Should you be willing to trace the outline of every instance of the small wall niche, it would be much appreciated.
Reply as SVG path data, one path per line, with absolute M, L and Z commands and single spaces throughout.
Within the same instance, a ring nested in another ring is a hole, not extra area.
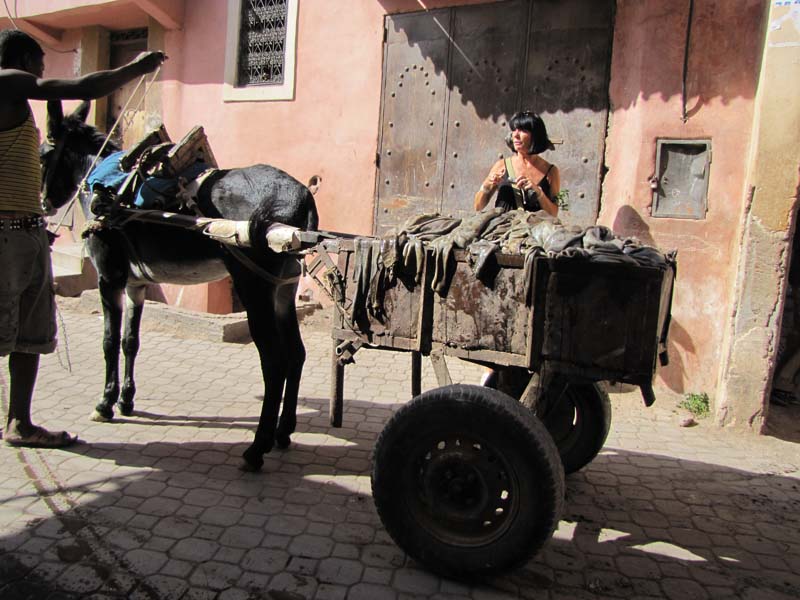
M 680 139 L 658 139 L 656 153 L 656 180 L 653 195 L 652 217 L 664 218 L 705 219 L 707 210 L 707 195 L 711 154 L 711 139 L 690 140 Z

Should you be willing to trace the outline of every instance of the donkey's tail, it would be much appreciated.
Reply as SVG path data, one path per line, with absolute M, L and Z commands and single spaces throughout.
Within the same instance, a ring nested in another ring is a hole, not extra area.
M 306 224 L 305 229 L 309 231 L 314 231 L 318 230 L 319 222 L 319 218 L 314 197 L 321 187 L 322 178 L 318 175 L 314 175 L 309 180 L 307 185 L 308 193 L 307 203 L 308 209 Z

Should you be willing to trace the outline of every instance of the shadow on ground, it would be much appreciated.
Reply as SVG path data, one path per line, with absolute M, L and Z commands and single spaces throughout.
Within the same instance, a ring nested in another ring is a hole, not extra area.
M 0 537 L 0 596 L 4 599 L 144 598 L 150 600 L 187 598 L 320 599 L 339 581 L 329 565 L 344 559 L 361 576 L 360 568 L 388 574 L 392 588 L 421 569 L 389 540 L 374 510 L 369 491 L 370 455 L 376 434 L 322 427 L 327 400 L 303 399 L 298 433 L 290 450 L 269 455 L 262 474 L 243 474 L 236 468 L 245 444 L 148 442 L 82 444 L 68 453 L 19 451 L 27 478 L 13 500 L 13 507 L 40 506 L 39 510 L 20 509 L 25 528 Z M 472 586 L 423 575 L 427 591 L 415 597 L 475 597 L 476 590 L 491 598 L 708 598 L 800 598 L 800 492 L 798 480 L 777 474 L 762 474 L 658 455 L 607 448 L 590 466 L 568 478 L 565 512 L 556 535 L 539 555 L 518 571 Z M 349 401 L 345 421 L 373 408 L 370 403 Z M 89 459 L 92 468 L 71 476 L 71 461 Z M 216 419 L 190 417 L 196 426 L 217 425 Z

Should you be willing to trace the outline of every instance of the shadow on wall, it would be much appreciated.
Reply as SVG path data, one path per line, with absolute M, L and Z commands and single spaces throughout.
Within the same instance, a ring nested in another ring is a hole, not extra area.
M 689 332 L 673 317 L 671 321 L 668 342 L 669 365 L 665 368 L 660 368 L 658 372 L 665 385 L 675 393 L 685 393 L 686 367 L 681 357 L 687 353 L 694 354 L 696 350 Z M 657 246 L 648 225 L 637 210 L 629 205 L 623 205 L 617 212 L 612 227 L 615 234 L 619 236 L 629 236 L 638 238 L 644 245 Z M 677 261 L 680 263 L 680 253 Z
M 742 0 L 738 2 L 721 2 L 717 0 L 694 0 L 692 16 L 688 32 L 689 45 L 685 76 L 686 81 L 687 115 L 692 116 L 702 111 L 703 106 L 718 100 L 725 104 L 737 98 L 753 99 L 755 93 L 769 4 L 759 0 Z M 665 100 L 681 96 L 684 76 L 683 69 L 686 45 L 689 3 L 655 0 L 651 2 L 617 2 L 615 14 L 610 19 L 614 32 L 611 72 L 611 109 L 627 109 L 655 95 Z M 409 47 L 414 47 L 426 59 L 431 61 L 437 74 L 449 73 L 448 60 L 467 60 L 479 68 L 483 59 L 499 56 L 476 56 L 469 52 L 469 41 L 459 45 L 458 31 L 449 34 L 450 14 L 443 1 L 429 0 L 425 5 L 436 27 L 421 28 L 429 35 L 421 35 L 418 29 L 406 26 L 413 20 L 393 20 L 394 32 L 406 38 Z M 568 35 L 579 36 L 596 28 L 590 16 L 596 9 L 595 0 L 532 0 L 532 49 L 537 53 L 536 38 L 558 41 Z M 486 94 L 482 86 L 460 86 L 450 76 L 447 81 L 448 89 L 459 92 L 463 105 L 472 104 L 479 117 L 497 120 L 503 117 L 495 94 Z M 567 93 L 552 95 L 543 92 L 535 98 L 535 111 L 543 113 L 595 108 L 581 104 L 593 95 Z M 405 12 L 422 12 L 420 4 L 406 0 L 378 0 L 389 15 Z M 441 38 L 451 35 L 452 53 L 442 52 L 430 38 L 429 31 L 438 31 Z M 508 13 L 515 2 L 497 2 L 496 10 Z M 509 53 L 500 41 L 497 54 Z M 465 6 L 456 10 L 476 10 L 482 6 Z M 588 24 L 587 29 L 575 28 L 575 22 Z M 538 67 L 534 65 L 529 74 L 538 77 Z M 488 38 L 494 32 L 490 27 L 484 35 Z
M 657 246 L 650 232 L 649 226 L 635 208 L 629 205 L 623 205 L 618 211 L 615 217 L 612 227 L 613 232 L 619 236 L 629 236 L 638 238 L 644 244 L 650 246 Z

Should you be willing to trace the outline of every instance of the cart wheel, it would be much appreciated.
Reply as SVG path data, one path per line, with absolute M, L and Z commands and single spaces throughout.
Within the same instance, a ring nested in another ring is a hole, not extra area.
M 480 386 L 451 385 L 423 393 L 401 408 L 386 425 L 376 443 L 372 476 L 373 497 L 382 522 L 395 542 L 412 557 L 433 571 L 445 575 L 471 578 L 486 575 L 517 566 L 537 552 L 552 534 L 561 512 L 564 494 L 564 474 L 552 438 L 538 419 L 515 400 L 503 393 Z
M 593 383 L 570 383 L 556 406 L 544 415 L 539 415 L 543 423 L 554 439 L 566 474 L 570 474 L 579 470 L 591 462 L 603 447 L 609 432 L 612 414 L 608 394 Z M 524 369 L 508 367 L 496 372 L 496 388 L 513 397 L 520 398 L 530 378 L 530 373 Z
M 608 394 L 592 382 L 582 384 L 569 384 L 560 400 L 541 420 L 552 436 L 557 447 L 566 474 L 576 472 L 591 462 L 597 455 L 604 445 L 609 432 L 611 421 L 611 405 Z

